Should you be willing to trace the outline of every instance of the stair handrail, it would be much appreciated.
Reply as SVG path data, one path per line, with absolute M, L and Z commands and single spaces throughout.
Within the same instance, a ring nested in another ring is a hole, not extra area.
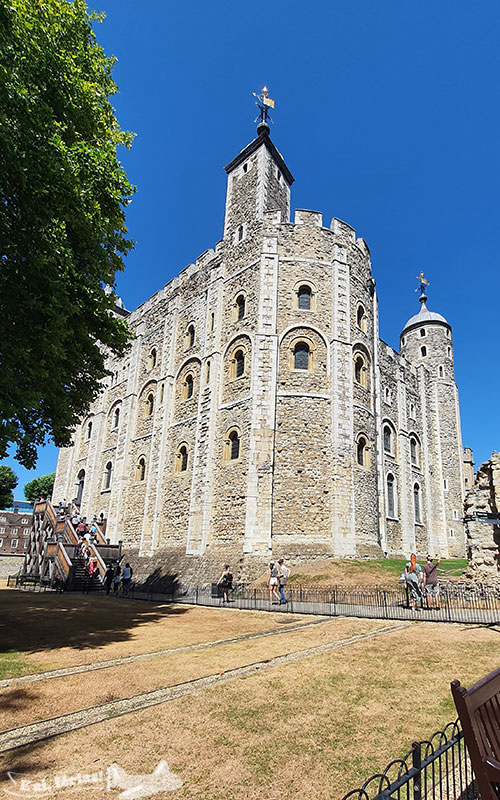
M 90 553 L 91 557 L 95 557 L 97 560 L 98 569 L 101 578 L 104 583 L 104 577 L 107 570 L 106 565 L 94 543 L 88 543 L 88 549 Z
M 57 542 L 57 547 L 55 555 L 55 559 L 58 563 L 62 571 L 65 575 L 66 580 L 70 576 L 73 565 L 71 560 L 64 546 L 61 542 Z

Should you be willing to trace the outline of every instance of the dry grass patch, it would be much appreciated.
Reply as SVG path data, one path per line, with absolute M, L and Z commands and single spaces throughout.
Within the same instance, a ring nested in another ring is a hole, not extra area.
M 164 687 L 243 666 L 259 661 L 345 639 L 385 627 L 386 622 L 369 620 L 339 618 L 328 620 L 310 628 L 294 631 L 285 631 L 281 635 L 216 646 L 207 650 L 183 652 L 97 671 L 53 679 L 0 690 L 0 731 L 31 722 L 53 717 L 59 713 L 67 713 Z M 53 704 L 57 696 L 57 709 Z M 212 615 L 217 615 L 217 610 L 212 610 Z
M 128 772 L 151 772 L 162 757 L 185 782 L 173 796 L 187 800 L 267 800 L 313 798 L 321 800 L 339 797 L 369 774 L 385 766 L 388 760 L 405 752 L 415 738 L 424 738 L 455 716 L 448 683 L 456 676 L 468 684 L 498 666 L 500 642 L 499 630 L 426 623 L 414 623 L 406 629 L 323 655 L 208 689 L 189 696 L 0 756 L 0 771 L 10 769 L 40 777 L 56 769 L 70 771 L 104 768 L 115 760 Z M 85 790 L 87 800 L 101 800 L 102 791 Z
M 16 675 L 122 657 L 271 629 L 281 624 L 283 615 L 237 610 L 215 609 L 183 605 L 159 604 L 124 600 L 111 597 L 27 592 L 8 589 L 0 592 L 0 639 L 2 646 L 1 654 L 13 649 L 23 655 L 24 665 L 9 673 Z M 286 615 L 291 622 L 304 622 L 304 617 L 299 615 Z M 3 677 L 10 677 L 7 670 Z

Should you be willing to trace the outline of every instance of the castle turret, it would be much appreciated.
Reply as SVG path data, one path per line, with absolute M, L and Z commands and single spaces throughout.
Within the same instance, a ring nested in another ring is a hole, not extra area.
M 427 283 L 421 274 L 420 311 L 409 319 L 403 328 L 400 339 L 401 353 L 417 370 L 424 429 L 424 441 L 416 443 L 417 449 L 423 453 L 423 460 L 427 462 L 422 464 L 425 480 L 422 499 L 427 530 L 427 541 L 432 544 L 431 548 L 443 555 L 462 557 L 465 545 L 462 521 L 464 493 L 463 460 L 458 394 L 454 376 L 452 333 L 451 326 L 442 315 L 427 308 L 427 298 L 425 291 Z M 416 543 L 420 539 L 416 530 Z

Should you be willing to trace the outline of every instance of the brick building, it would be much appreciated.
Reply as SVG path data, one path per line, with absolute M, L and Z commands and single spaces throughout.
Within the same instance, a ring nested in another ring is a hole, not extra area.
M 168 556 L 172 564 L 198 559 L 236 557 L 248 564 L 274 554 L 296 559 L 436 552 L 448 557 L 465 555 L 463 522 L 464 474 L 458 395 L 454 379 L 452 328 L 442 315 L 428 310 L 423 292 L 420 311 L 403 326 L 398 353 L 379 338 L 377 299 L 368 246 L 349 225 L 336 218 L 326 227 L 320 212 L 299 210 L 290 222 L 290 188 L 294 178 L 270 138 L 267 125 L 260 124 L 257 137 L 228 164 L 224 238 L 127 317 L 135 336 L 131 351 L 123 360 L 109 362 L 112 378 L 76 432 L 73 446 L 60 451 L 53 498 L 77 498 L 86 517 L 103 512 L 108 521 L 107 534 L 144 556 Z

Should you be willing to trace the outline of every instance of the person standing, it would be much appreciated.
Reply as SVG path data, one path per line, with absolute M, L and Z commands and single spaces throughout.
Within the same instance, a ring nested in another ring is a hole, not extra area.
M 122 588 L 124 595 L 128 595 L 130 587 L 133 571 L 128 561 L 122 571 Z
M 410 593 L 410 606 L 414 611 L 418 610 L 422 595 L 422 571 L 420 566 L 416 560 L 416 555 L 412 553 L 409 562 L 406 563 L 405 568 L 405 581 Z
M 285 595 L 285 587 L 290 573 L 289 569 L 285 566 L 283 558 L 278 560 L 278 575 L 280 598 L 280 604 L 284 604 L 288 603 L 288 599 Z
M 113 592 L 116 597 L 118 594 L 118 590 L 120 582 L 121 569 L 119 564 L 117 564 L 115 570 L 113 580 Z
M 278 583 L 278 573 L 279 571 L 275 561 L 270 561 L 267 576 L 267 583 L 269 594 L 269 602 L 273 604 L 273 595 L 280 602 L 281 598 L 277 591 Z
M 436 608 L 438 611 L 440 607 L 439 588 L 439 584 L 437 576 L 437 567 L 441 560 L 438 556 L 433 559 L 431 555 L 427 555 L 426 563 L 423 568 L 423 583 L 427 599 L 428 607 L 432 608 L 434 599 Z
M 113 565 L 109 564 L 106 571 L 104 579 L 106 591 L 106 595 L 109 596 L 111 590 L 111 586 L 113 582 L 114 574 L 114 570 Z
M 224 567 L 224 571 L 219 579 L 218 584 L 222 588 L 223 592 L 223 602 L 229 603 L 229 592 L 232 588 L 233 580 L 233 576 L 230 570 L 230 565 L 226 564 Z

